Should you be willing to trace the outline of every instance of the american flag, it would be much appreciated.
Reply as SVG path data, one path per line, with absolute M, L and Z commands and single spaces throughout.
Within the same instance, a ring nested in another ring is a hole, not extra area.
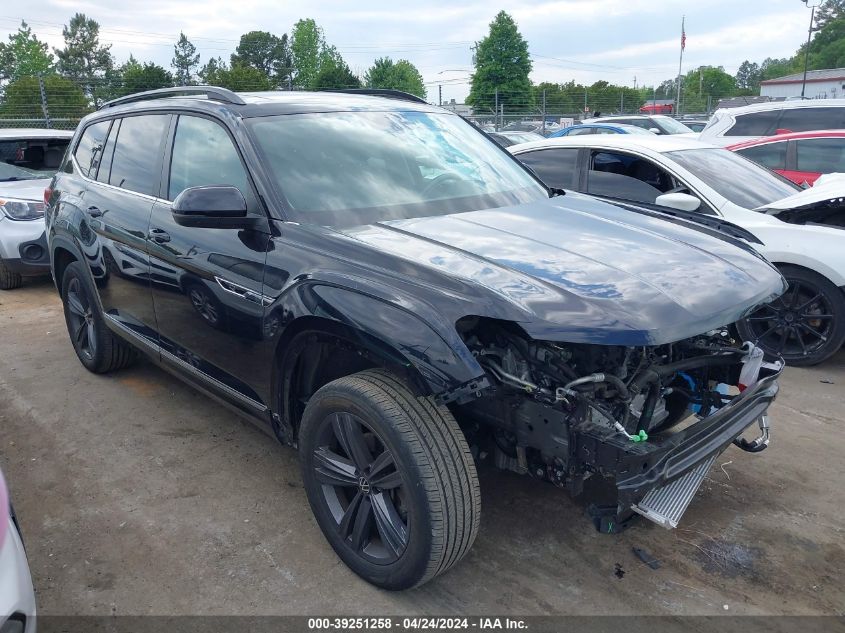
M 686 37 L 685 30 L 684 26 L 682 21 L 682 30 L 681 43 L 681 47 L 682 51 L 685 50 Z

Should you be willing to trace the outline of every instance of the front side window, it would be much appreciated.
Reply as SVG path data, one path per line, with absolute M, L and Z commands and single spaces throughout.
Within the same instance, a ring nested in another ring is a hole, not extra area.
M 747 209 L 754 209 L 784 198 L 798 192 L 800 188 L 787 180 L 728 150 L 712 148 L 668 152 L 666 155 L 690 172 L 693 173 L 707 185 L 732 203 Z
M 725 132 L 725 136 L 766 136 L 773 135 L 779 126 L 778 123 L 782 110 L 770 110 L 767 111 L 745 114 L 737 116 L 734 125 Z
M 820 173 L 828 173 L 845 172 L 845 138 L 832 138 L 804 139 L 796 141 L 797 165 L 798 171 Z
M 595 133 L 596 128 L 590 127 L 577 127 L 572 129 L 565 135 L 570 136 L 585 135 L 589 135 Z
M 124 118 L 121 123 L 117 137 L 110 172 L 109 184 L 132 191 L 153 196 L 158 194 L 160 175 L 160 162 L 163 141 L 170 119 L 170 115 L 142 115 Z
M 777 128 L 789 130 L 793 132 L 801 132 L 819 130 L 841 129 L 845 128 L 845 107 L 804 107 L 784 110 Z
M 550 187 L 569 189 L 576 188 L 575 177 L 577 169 L 578 148 L 567 148 L 565 149 L 543 149 L 519 154 L 517 158 L 528 166 Z
M 338 112 L 283 115 L 248 119 L 246 123 L 290 214 L 299 221 L 322 225 L 344 226 L 508 206 L 549 197 L 548 193 L 529 173 L 492 141 L 456 115 L 415 111 L 387 111 L 383 112 Z
M 738 150 L 739 154 L 769 169 L 777 169 L 784 170 L 786 167 L 786 158 L 788 143 L 785 141 L 781 142 L 768 143 Z
M 675 184 L 671 176 L 661 168 L 648 160 L 627 154 L 598 151 L 593 153 L 588 178 L 587 190 L 589 194 L 645 203 L 653 204 L 658 196 L 674 188 Z
M 111 124 L 111 120 L 105 120 L 91 125 L 86 128 L 77 145 L 74 155 L 79 166 L 81 172 L 84 176 L 94 178 L 96 175 L 108 131 Z
M 225 129 L 217 123 L 205 118 L 182 115 L 178 120 L 171 159 L 168 198 L 173 201 L 185 188 L 209 185 L 230 185 L 238 188 L 248 200 L 251 191 L 246 173 L 234 144 Z

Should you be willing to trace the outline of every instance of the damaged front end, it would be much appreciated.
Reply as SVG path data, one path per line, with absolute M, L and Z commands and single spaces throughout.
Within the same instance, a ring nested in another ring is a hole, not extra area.
M 465 343 L 488 373 L 494 388 L 489 394 L 459 408 L 460 417 L 475 428 L 479 448 L 488 445 L 498 467 L 530 475 L 566 488 L 586 503 L 598 530 L 615 533 L 637 512 L 666 527 L 675 527 L 716 456 L 732 443 L 747 451 L 758 452 L 768 446 L 768 407 L 777 394 L 777 379 L 783 363 L 763 358 L 762 351 L 748 344 L 740 347 L 725 328 L 689 339 L 649 348 L 533 341 L 513 324 L 470 317 L 457 324 Z M 748 427 L 758 423 L 761 436 L 751 441 L 738 438 Z

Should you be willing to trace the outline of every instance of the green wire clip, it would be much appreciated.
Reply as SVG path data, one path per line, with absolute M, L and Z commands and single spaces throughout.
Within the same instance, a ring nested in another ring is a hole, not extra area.
M 640 430 L 636 435 L 630 435 L 629 438 L 632 442 L 638 443 L 648 441 L 648 435 L 644 430 Z

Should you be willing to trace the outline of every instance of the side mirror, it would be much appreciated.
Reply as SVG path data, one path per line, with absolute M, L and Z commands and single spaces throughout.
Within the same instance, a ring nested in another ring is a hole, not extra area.
M 659 128 L 655 127 L 652 127 L 647 130 L 653 133 L 658 135 L 662 134 L 662 132 Z
M 701 202 L 697 197 L 683 193 L 669 193 L 658 196 L 655 200 L 656 205 L 662 206 L 683 211 L 695 211 L 701 206 Z
M 183 190 L 176 198 L 170 208 L 177 225 L 207 228 L 244 228 L 247 217 L 247 205 L 243 195 L 237 187 L 214 185 L 193 187 Z

